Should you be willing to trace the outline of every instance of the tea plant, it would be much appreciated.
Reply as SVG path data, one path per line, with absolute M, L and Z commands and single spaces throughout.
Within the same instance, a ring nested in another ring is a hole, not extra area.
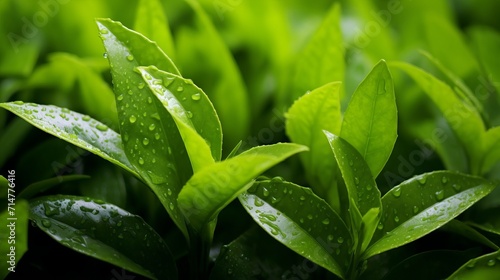
M 349 51 L 341 27 L 342 16 L 340 4 L 333 4 L 296 57 L 285 62 L 286 50 L 281 53 L 266 45 L 274 56 L 270 63 L 279 83 L 272 97 L 277 107 L 287 108 L 283 125 L 287 135 L 273 135 L 290 141 L 250 147 L 243 140 L 251 124 L 251 108 L 265 112 L 266 96 L 249 93 L 265 80 L 266 70 L 246 76 L 239 71 L 230 51 L 200 3 L 189 0 L 187 6 L 193 13 L 194 25 L 176 30 L 175 43 L 159 1 L 139 1 L 133 31 L 117 21 L 98 18 L 96 22 L 109 67 L 85 62 L 72 54 L 54 53 L 45 66 L 37 68 L 29 81 L 33 88 L 49 82 L 55 71 L 79 69 L 65 78 L 78 84 L 85 114 L 59 106 L 3 99 L 0 106 L 37 128 L 116 165 L 116 170 L 99 162 L 94 168 L 85 170 L 90 176 L 74 174 L 38 181 L 17 192 L 15 170 L 10 176 L 0 177 L 0 187 L 9 195 L 0 197 L 15 206 L 16 227 L 9 232 L 17 237 L 15 250 L 11 249 L 8 235 L 0 235 L 2 260 L 8 263 L 11 251 L 20 259 L 28 251 L 28 222 L 61 245 L 74 251 L 150 279 L 399 279 L 409 276 L 409 270 L 417 277 L 436 279 L 495 279 L 500 267 L 498 206 L 495 175 L 500 157 L 496 106 L 488 106 L 465 81 L 480 65 L 487 74 L 498 77 L 492 50 L 500 40 L 498 34 L 479 28 L 471 30 L 479 58 L 474 57 L 455 26 L 431 15 L 424 23 L 430 42 L 415 64 L 396 60 L 397 51 L 386 29 L 361 52 L 369 60 L 362 66 L 372 68 L 367 75 L 355 72 L 360 54 L 355 52 L 353 61 L 344 61 Z M 440 140 L 433 145 L 443 166 L 415 176 L 388 176 L 401 132 L 423 139 L 439 133 Z M 230 220 L 254 221 L 221 242 L 216 234 L 233 232 L 225 224 L 224 212 L 240 209 Z M 261 9 L 263 18 L 285 16 L 280 3 L 246 4 Z M 451 248 L 434 244 L 430 239 L 444 232 L 453 238 L 461 237 Z M 443 50 L 450 47 L 436 39 L 442 32 L 456 47 L 452 52 L 465 59 L 461 65 Z M 27 129 L 15 118 L 5 135 L 18 131 L 12 139 L 21 138 Z M 424 100 L 429 114 L 413 116 L 410 109 L 416 100 Z M 370 2 L 351 5 L 363 18 L 376 7 Z M 92 67 L 111 72 L 112 91 Z M 57 186 L 77 184 L 83 185 L 79 195 Z M 0 213 L 2 227 L 8 227 L 12 209 Z M 242 16 L 236 24 L 254 26 L 260 23 Z M 277 25 L 276 30 L 265 31 L 283 40 L 285 31 Z M 140 206 L 135 209 L 126 206 L 124 195 Z M 14 277 L 16 272 L 1 271 L 1 276 Z M 203 90 L 190 79 L 200 77 Z M 117 177 L 129 182 L 109 185 Z M 15 84 L 11 90 L 0 87 L 0 93 L 17 91 Z M 6 148 L 16 145 L 0 137 Z M 288 178 L 261 176 L 281 173 Z M 219 16 L 225 11 L 215 2 Z M 428 71 L 423 60 L 437 71 Z M 169 227 L 166 235 L 161 229 L 166 223 Z M 421 269 L 435 263 L 436 269 Z M 102 197 L 102 188 L 111 193 Z M 249 11 L 234 11 L 236 16 Z

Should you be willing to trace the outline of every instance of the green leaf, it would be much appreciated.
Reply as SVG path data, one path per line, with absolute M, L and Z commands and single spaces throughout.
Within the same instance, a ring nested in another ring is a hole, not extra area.
M 358 87 L 354 93 L 345 112 L 340 135 L 344 139 L 357 149 L 367 163 L 374 177 L 377 177 L 389 158 L 397 138 L 397 111 L 395 99 L 394 88 L 392 78 L 385 61 L 381 60 L 372 70 Z
M 430 74 L 415 66 L 401 62 L 395 62 L 390 65 L 401 70 L 408 74 L 421 88 L 440 110 L 466 150 L 470 160 L 469 165 L 470 173 L 475 174 L 479 173 L 479 158 L 482 153 L 483 134 L 485 133 L 485 127 L 480 115 L 472 108 L 465 103 L 461 101 L 450 87 Z
M 22 139 L 26 137 L 31 128 L 31 126 L 20 119 L 15 119 L 5 128 L 2 129 L 2 134 L 0 137 L 0 147 L 2 147 L 2 153 L 0 153 L 0 166 L 3 166 L 10 156 L 11 156 L 15 153 L 17 148 L 21 143 Z
M 222 247 L 219 255 L 211 272 L 210 279 L 215 280 L 232 278 L 230 279 L 281 279 L 285 274 L 286 269 L 290 274 L 290 267 L 293 267 L 296 263 L 300 263 L 305 260 L 296 254 L 291 254 L 288 248 L 280 244 L 259 227 L 255 226 L 228 244 Z
M 464 82 L 457 76 L 451 71 L 444 66 L 439 60 L 435 58 L 430 54 L 426 52 L 422 51 L 423 55 L 436 67 L 454 84 L 455 92 L 460 99 L 464 102 L 470 105 L 471 109 L 476 110 L 478 114 L 483 114 L 484 110 L 482 105 L 476 97 Z
M 333 211 L 325 201 L 313 194 L 311 190 L 297 185 L 279 180 L 256 182 L 247 192 L 240 195 L 239 200 L 247 211 L 258 224 L 274 238 L 295 252 L 325 268 L 339 277 L 344 277 L 350 264 L 353 241 L 348 229 L 338 214 Z
M 428 46 L 430 53 L 445 65 L 449 69 L 453 69 L 454 73 L 461 77 L 466 77 L 469 75 L 473 75 L 477 69 L 477 63 L 465 41 L 462 34 L 456 25 L 440 15 L 432 14 L 423 18 L 423 27 L 425 31 L 426 42 Z
M 71 175 L 67 176 L 60 176 L 40 181 L 29 185 L 20 192 L 17 196 L 17 198 L 22 199 L 30 199 L 34 196 L 38 194 L 46 191 L 53 187 L 63 183 L 86 179 L 90 178 L 90 176 L 84 175 Z
M 484 174 L 490 171 L 491 168 L 500 161 L 500 126 L 489 129 L 484 136 L 484 141 L 481 166 L 481 170 L 480 174 Z
M 363 216 L 362 220 L 362 224 L 361 228 L 359 242 L 360 240 L 360 252 L 364 252 L 370 243 L 379 223 L 381 210 L 380 208 L 372 208 Z
M 381 208 L 380 192 L 376 184 L 369 167 L 359 152 L 345 140 L 327 131 L 324 131 L 335 157 L 342 174 L 347 190 L 349 198 L 353 200 L 360 212 L 361 216 L 363 216 L 373 208 Z
M 98 20 L 98 24 L 110 64 L 118 110 L 124 150 L 131 163 L 143 179 L 157 196 L 175 223 L 187 237 L 188 235 L 183 216 L 177 205 L 177 197 L 182 186 L 192 175 L 192 170 L 184 144 L 171 115 L 167 112 L 162 104 L 145 84 L 140 74 L 136 72 L 137 67 L 143 65 L 155 65 L 160 69 L 173 73 L 178 74 L 176 67 L 164 53 L 159 49 L 157 45 L 141 35 L 124 27 L 119 23 L 108 20 Z
M 500 35 L 498 31 L 486 26 L 474 26 L 469 31 L 472 42 L 473 47 L 475 51 L 477 57 L 488 79 L 496 88 L 497 94 L 500 94 L 500 84 L 497 82 L 500 81 L 500 59 L 495 53 L 500 47 Z
M 93 153 L 123 168 L 133 174 L 138 176 L 131 164 L 124 153 L 121 140 L 120 135 L 103 124 L 93 119 L 88 116 L 77 113 L 64 108 L 60 108 L 52 105 L 42 105 L 30 103 L 17 102 L 1 103 L 0 106 L 8 110 L 17 115 L 36 127 L 48 133 Z
M 17 270 L 16 266 L 28 249 L 28 237 L 29 205 L 27 201 L 19 199 L 15 201 L 13 215 L 11 215 L 12 208 L 9 208 L 0 213 L 0 225 L 2 229 L 0 232 L 0 260 L 2 264 L 2 268 L 0 271 L 0 279 L 4 279 L 9 272 L 16 272 Z
M 481 178 L 450 171 L 437 171 L 420 175 L 406 181 L 390 190 L 382 199 L 383 211 L 379 226 L 373 238 L 371 245 L 364 254 L 365 259 L 375 255 L 409 243 L 437 229 L 456 217 L 493 190 L 495 185 Z
M 113 52 L 116 57 L 118 50 L 125 60 L 139 61 L 142 66 L 154 65 L 160 69 L 174 74 L 181 75 L 177 68 L 168 56 L 159 48 L 157 44 L 139 33 L 136 32 L 125 27 L 122 23 L 108 19 L 97 19 L 97 23 L 101 37 L 108 52 L 113 45 Z M 112 61 L 109 53 L 107 53 L 112 68 L 115 67 L 120 67 L 117 61 Z
M 451 280 L 466 280 L 489 279 L 496 279 L 500 273 L 500 265 L 497 264 L 500 262 L 500 251 L 496 251 L 470 260 L 451 275 L 446 279 Z
M 194 171 L 198 170 L 195 166 L 202 167 L 215 161 L 220 161 L 222 150 L 222 135 L 221 126 L 216 112 L 212 104 L 204 92 L 190 81 L 176 75 L 161 71 L 152 67 L 140 67 L 138 69 L 151 90 L 160 101 L 174 119 L 185 144 L 191 160 Z
M 345 60 L 344 55 L 345 53 L 340 25 L 341 11 L 339 3 L 335 3 L 331 7 L 320 25 L 308 41 L 303 49 L 295 59 L 294 70 L 291 80 L 291 90 L 290 101 L 294 101 L 307 92 L 331 82 L 344 80 L 345 64 Z
M 307 150 L 305 146 L 289 143 L 280 143 L 272 145 L 255 147 L 236 156 L 227 160 L 216 163 L 194 174 L 181 191 L 179 195 L 178 202 L 186 217 L 195 230 L 200 231 L 203 227 L 216 218 L 219 212 L 239 195 L 251 186 L 252 180 L 263 172 L 287 158 L 296 153 Z
M 485 236 L 479 232 L 469 225 L 456 219 L 449 222 L 440 229 L 453 233 L 458 234 L 471 240 L 492 248 L 494 250 L 499 250 L 500 248 L 494 243 Z
M 500 207 L 493 207 L 487 209 L 481 210 L 476 213 L 471 220 L 467 221 L 467 225 L 468 224 L 483 231 L 484 231 L 498 235 L 500 235 L 500 218 L 498 214 L 500 209 Z
M 177 279 L 177 269 L 174 261 L 166 244 L 154 229 L 145 223 L 143 219 L 111 204 L 107 204 L 101 201 L 79 197 L 58 195 L 39 198 L 31 202 L 30 218 L 37 224 L 39 228 L 61 244 L 76 251 L 123 268 L 152 279 Z
M 9 182 L 5 177 L 1 176 L 0 177 L 0 199 L 2 199 L 7 198 L 8 194 Z
M 442 250 L 435 250 L 416 254 L 404 260 L 393 267 L 390 272 L 386 274 L 383 280 L 398 280 L 403 279 L 410 280 L 433 279 L 444 279 L 448 276 L 465 262 L 471 258 L 477 256 L 475 250 L 462 251 Z
M 80 58 L 74 55 L 65 53 L 55 53 L 51 55 L 51 60 L 54 65 L 60 67 L 57 75 L 54 75 L 60 85 L 67 81 L 61 81 L 61 76 L 60 72 L 71 72 L 75 73 L 80 94 L 77 100 L 81 102 L 87 113 L 97 119 L 109 124 L 113 128 L 118 127 L 117 115 L 116 105 L 113 92 L 108 84 L 104 81 L 100 75 L 96 72 Z
M 150 39 L 155 41 L 158 45 L 170 58 L 174 59 L 175 56 L 174 47 L 167 18 L 164 12 L 164 9 L 160 1 L 156 0 L 141 0 L 138 5 L 135 20 L 134 29 Z
M 202 88 L 208 93 L 218 113 L 224 132 L 224 143 L 228 148 L 232 147 L 247 135 L 250 123 L 249 100 L 246 88 L 238 66 L 229 49 L 206 13 L 197 1 L 187 0 L 195 14 L 195 28 L 184 27 L 178 31 L 176 38 L 178 57 L 183 70 Z
M 318 195 L 325 198 L 338 211 L 340 211 L 338 196 L 337 185 L 335 171 L 337 167 L 334 157 L 324 155 L 330 150 L 329 145 L 323 134 L 323 130 L 327 130 L 337 134 L 340 132 L 341 120 L 340 95 L 339 91 L 341 84 L 338 82 L 333 82 L 320 87 L 303 96 L 293 104 L 286 114 L 286 131 L 291 140 L 296 143 L 308 146 L 311 152 L 299 154 L 309 182 Z

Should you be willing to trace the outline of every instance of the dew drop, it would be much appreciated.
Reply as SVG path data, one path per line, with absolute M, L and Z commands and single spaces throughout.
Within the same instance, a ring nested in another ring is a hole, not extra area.
M 177 88 L 177 92 L 181 92 L 185 89 L 181 86 L 178 86 Z
M 354 163 L 353 162 L 351 159 L 349 162 L 350 167 L 351 166 L 352 167 Z
M 419 210 L 418 206 L 413 206 L 413 213 L 416 214 L 420 211 Z
M 92 118 L 90 116 L 86 115 L 82 117 L 82 120 L 84 121 L 88 121 Z
M 394 219 L 394 220 L 397 224 L 400 220 L 398 216 L 395 216 Z
M 124 100 L 122 99 L 124 98 L 123 95 L 119 95 L 117 98 L 118 101 Z
M 145 84 L 141 82 L 141 83 L 138 84 L 138 88 L 141 89 L 143 89 L 145 86 Z
M 145 162 L 143 158 L 141 157 L 140 156 L 138 163 L 139 161 L 139 164 L 143 165 Z
M 331 221 L 327 218 L 322 221 L 322 222 L 324 225 L 328 225 L 330 222 Z
M 155 139 L 158 140 L 160 139 L 160 134 L 159 133 L 155 133 Z
M 444 198 L 444 192 L 445 191 L 441 190 L 437 192 L 436 191 L 435 196 L 437 201 L 442 201 Z
M 108 56 L 108 55 L 105 51 L 103 54 L 104 59 L 105 58 L 109 57 Z
M 256 198 L 254 201 L 254 205 L 258 207 L 260 207 L 264 205 L 264 202 L 259 199 Z
M 368 191 L 372 190 L 373 187 L 371 185 L 367 185 L 366 188 L 367 192 Z
M 126 92 L 130 95 L 133 95 L 133 91 L 132 90 L 128 90 L 128 92 Z
M 495 266 L 496 262 L 496 260 L 494 259 L 490 259 L 487 263 L 487 265 L 491 267 L 494 266 Z
M 329 236 L 327 237 L 329 241 L 333 241 L 334 237 L 334 236 L 330 234 L 331 235 L 327 235 Z
M 268 197 L 269 195 L 270 194 L 268 189 L 264 187 L 263 190 L 263 195 L 264 197 Z
M 100 33 L 103 34 L 108 34 L 108 30 L 106 29 L 100 29 Z
M 144 138 L 142 142 L 143 144 L 143 145 L 147 146 L 149 143 L 150 142 L 148 138 Z
M 172 210 L 174 210 L 175 206 L 174 205 L 171 201 L 169 204 L 169 208 Z
M 153 101 L 151 97 L 148 97 L 148 102 L 150 105 Z
M 101 131 L 107 131 L 108 129 L 109 128 L 105 125 L 100 123 L 96 125 L 96 128 Z
M 133 61 L 134 59 L 133 55 L 129 55 L 126 57 L 128 61 Z
M 379 223 L 377 227 L 378 230 L 382 230 L 384 227 L 382 223 Z
M 337 240 L 338 243 L 341 244 L 344 242 L 344 238 L 343 237 L 339 237 Z
M 41 221 L 43 226 L 47 228 L 51 227 L 52 224 L 51 223 L 48 219 L 42 219 Z
M 421 185 L 425 185 L 426 183 L 426 177 L 421 177 L 423 178 L 419 178 L 418 181 L 420 184 Z
M 188 118 L 192 118 L 193 117 L 193 113 L 190 111 L 186 111 L 186 114 Z
M 359 184 L 359 180 L 358 177 L 354 177 L 355 184 L 358 185 Z
M 149 127 L 150 132 L 151 131 L 155 130 L 156 127 L 155 124 L 151 124 Z
M 300 198 L 298 198 L 302 201 L 304 201 L 306 199 L 305 196 L 300 196 Z
M 401 189 L 400 187 L 396 187 L 392 192 L 392 195 L 397 198 L 399 198 L 401 195 Z
M 445 184 L 448 182 L 448 178 L 445 176 L 443 176 L 441 181 L 444 185 Z
M 452 187 L 455 191 L 456 192 L 460 192 L 461 188 L 461 186 L 457 184 L 453 184 Z
M 192 100 L 197 101 L 201 99 L 201 95 L 200 93 L 196 93 L 191 96 Z
M 310 220 L 314 219 L 313 218 L 313 216 L 314 215 L 311 214 L 307 215 L 307 218 Z
M 135 123 L 137 120 L 138 119 L 134 116 L 136 115 L 131 115 L 129 118 L 130 123 Z

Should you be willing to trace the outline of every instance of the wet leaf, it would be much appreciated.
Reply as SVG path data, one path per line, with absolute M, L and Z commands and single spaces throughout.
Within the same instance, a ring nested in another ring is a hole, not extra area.
M 0 106 L 8 110 L 17 115 L 36 127 L 46 132 L 95 154 L 128 171 L 137 176 L 136 172 L 127 158 L 124 152 L 120 135 L 103 124 L 85 115 L 62 108 L 51 105 L 40 105 L 32 103 L 24 103 L 17 101 L 8 103 L 1 103 Z
M 287 247 L 278 243 L 263 230 L 256 225 L 227 245 L 223 246 L 210 275 L 210 280 L 227 279 L 279 279 L 296 272 L 291 269 L 297 263 L 301 263 L 303 260 L 299 255 L 291 253 Z
M 291 183 L 275 179 L 268 181 L 256 182 L 246 193 L 242 193 L 239 197 L 240 202 L 255 221 L 260 226 L 274 238 L 295 252 L 323 267 L 340 277 L 345 276 L 350 263 L 353 241 L 350 233 L 339 215 L 335 213 L 325 201 L 313 194 L 311 190 Z
M 380 199 L 381 195 L 367 163 L 356 149 L 345 140 L 327 131 L 324 131 L 330 145 L 342 174 L 342 176 L 346 186 L 349 198 L 353 200 L 359 210 L 361 215 L 363 216 L 373 208 L 381 208 L 381 203 Z
M 397 138 L 397 111 L 394 91 L 394 87 L 391 75 L 386 64 L 382 59 L 373 69 L 362 82 L 358 87 L 352 96 L 344 115 L 340 136 L 352 145 L 363 156 L 369 167 L 374 178 L 376 178 L 388 160 Z
M 500 273 L 500 251 L 496 251 L 470 260 L 451 275 L 446 279 L 450 280 L 466 280 L 489 279 L 496 279 Z
M 222 134 L 220 122 L 212 104 L 204 92 L 190 81 L 178 76 L 150 67 L 144 68 L 140 66 L 139 70 L 142 75 L 144 80 L 154 94 L 173 118 L 182 137 L 191 161 L 194 172 L 216 161 L 220 161 L 222 150 Z
M 177 205 L 177 197 L 181 187 L 193 173 L 184 144 L 173 119 L 142 79 L 136 68 L 142 65 L 154 65 L 165 71 L 178 74 L 176 67 L 157 45 L 141 35 L 124 27 L 121 23 L 102 19 L 97 22 L 111 68 L 120 125 L 120 129 L 125 153 L 137 172 L 157 196 L 175 223 L 187 237 L 188 235 L 184 219 Z
M 42 230 L 55 240 L 65 246 L 76 251 L 89 256 L 112 264 L 152 279 L 177 279 L 177 268 L 168 248 L 162 238 L 140 217 L 129 213 L 111 204 L 107 204 L 102 201 L 79 197 L 58 195 L 38 198 L 30 202 L 30 217 L 38 226 Z
M 481 178 L 450 171 L 436 171 L 414 177 L 391 189 L 382 199 L 383 211 L 380 223 L 370 246 L 364 254 L 364 259 L 411 242 L 437 229 L 453 219 L 489 193 L 494 189 L 495 185 Z
M 240 194 L 250 187 L 252 180 L 263 172 L 296 153 L 307 150 L 305 146 L 289 143 L 279 143 L 274 145 L 264 146 L 260 146 L 253 148 L 225 161 L 218 162 L 195 173 L 191 179 L 185 185 L 179 195 L 178 201 L 180 206 L 191 225 L 195 230 L 200 231 L 203 227 L 216 218 L 219 212 Z

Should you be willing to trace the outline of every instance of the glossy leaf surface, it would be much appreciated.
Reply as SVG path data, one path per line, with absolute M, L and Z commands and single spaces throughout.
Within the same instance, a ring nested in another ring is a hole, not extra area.
M 344 115 L 340 136 L 356 148 L 366 161 L 372 173 L 373 177 L 377 177 L 380 172 L 389 158 L 397 138 L 397 111 L 395 99 L 394 88 L 392 78 L 385 61 L 380 61 L 373 69 L 362 82 L 358 87 L 352 96 Z
M 0 106 L 8 110 L 17 115 L 36 127 L 46 132 L 95 154 L 121 167 L 135 175 L 138 175 L 127 158 L 124 152 L 120 135 L 103 124 L 85 115 L 51 105 L 40 105 L 32 103 L 14 102 L 0 104 Z
M 413 241 L 435 230 L 454 218 L 492 191 L 495 185 L 481 178 L 448 171 L 437 171 L 420 175 L 406 181 L 390 190 L 382 199 L 382 204 L 384 209 L 380 223 L 370 246 L 364 254 L 365 259 L 380 253 L 403 245 Z
M 496 279 L 500 273 L 500 251 L 496 251 L 470 260 L 459 269 L 446 279 L 451 280 L 466 280 L 489 279 Z
M 369 167 L 359 152 L 345 140 L 327 131 L 324 131 L 333 152 L 336 160 L 340 169 L 347 188 L 348 194 L 350 199 L 353 199 L 362 216 L 364 216 L 371 208 L 381 208 L 381 203 L 380 199 L 381 195 L 373 177 Z
M 197 230 L 201 230 L 204 226 L 217 217 L 218 213 L 241 193 L 250 187 L 249 183 L 256 177 L 268 169 L 296 153 L 307 150 L 305 146 L 289 143 L 279 143 L 274 145 L 264 146 L 260 146 L 253 148 L 227 160 L 216 163 L 194 174 L 192 178 L 185 185 L 179 195 L 179 204 L 191 225 Z
M 274 238 L 302 256 L 314 262 L 341 277 L 345 275 L 350 263 L 353 241 L 350 233 L 341 218 L 330 207 L 325 201 L 313 194 L 311 190 L 297 185 L 279 180 L 274 179 L 269 181 L 256 182 L 247 192 L 240 195 L 240 201 L 247 211 L 260 226 Z
M 177 196 L 181 187 L 193 173 L 184 144 L 173 119 L 156 97 L 145 84 L 140 74 L 136 72 L 136 67 L 143 65 L 156 65 L 159 69 L 178 74 L 177 69 L 156 44 L 139 34 L 126 28 L 119 23 L 108 20 L 98 20 L 98 25 L 111 67 L 111 72 L 114 83 L 114 90 L 117 104 L 120 127 L 125 152 L 131 163 L 143 179 L 158 197 L 169 214 L 179 228 L 187 237 L 187 232 L 182 214 L 177 206 Z
M 161 71 L 152 67 L 140 67 L 139 70 L 142 75 L 144 80 L 155 95 L 174 119 L 186 146 L 193 166 L 203 166 L 220 160 L 222 151 L 222 134 L 220 122 L 212 104 L 204 92 L 190 81 L 176 75 Z M 194 164 L 200 158 L 201 163 Z
M 153 279 L 177 279 L 177 268 L 168 248 L 162 238 L 140 217 L 129 213 L 113 205 L 98 201 L 80 197 L 59 195 L 37 198 L 30 203 L 30 218 L 35 221 L 39 228 L 61 244 L 76 251 L 112 264 Z

